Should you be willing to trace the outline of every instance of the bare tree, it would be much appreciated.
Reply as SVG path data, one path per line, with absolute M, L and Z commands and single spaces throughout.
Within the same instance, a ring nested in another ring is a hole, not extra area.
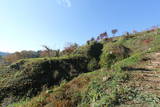
M 134 35 L 135 34 L 138 32 L 135 30 L 132 31 Z
M 104 39 L 108 37 L 108 36 L 107 32 L 103 32 L 105 33 L 101 33 L 99 37 L 101 38 L 99 39 Z
M 51 57 L 51 53 L 52 49 L 51 50 L 48 46 L 44 45 L 42 47 L 46 49 L 48 56 L 49 57 Z
M 65 55 L 69 54 L 68 55 L 72 53 L 79 47 L 77 43 L 67 43 L 65 47 L 64 48 L 63 53 L 64 55 L 67 54 Z
M 100 40 L 100 36 L 97 36 L 96 40 L 99 41 Z
M 56 50 L 56 55 L 54 56 L 59 57 L 60 55 L 60 50 L 58 50 L 60 49 Z
M 93 36 L 90 41 L 95 41 L 95 38 Z
M 131 34 L 129 32 L 125 32 L 125 35 L 128 36 Z
M 117 29 L 114 29 L 111 31 L 113 35 L 114 37 L 115 35 L 118 31 Z

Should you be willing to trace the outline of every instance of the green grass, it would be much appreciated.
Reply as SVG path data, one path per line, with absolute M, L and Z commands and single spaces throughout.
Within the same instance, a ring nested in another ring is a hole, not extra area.
M 146 32 L 140 32 L 140 33 L 129 35 L 131 36 L 126 36 L 115 38 L 114 37 L 114 41 L 107 42 L 103 41 L 101 44 L 98 44 L 98 49 L 102 49 L 101 45 L 103 44 L 103 48 L 102 53 L 100 58 L 101 50 L 97 55 L 96 52 L 96 46 L 92 49 L 92 44 L 83 46 L 76 50 L 75 53 L 76 55 L 65 56 L 60 58 L 41 58 L 21 60 L 15 63 L 10 66 L 12 68 L 20 67 L 20 70 L 10 74 L 11 73 L 5 75 L 11 75 L 4 79 L 0 79 L 0 82 L 3 82 L 7 80 L 17 80 L 17 84 L 20 81 L 16 79 L 22 76 L 21 70 L 33 71 L 35 76 L 37 76 L 37 73 L 47 70 L 49 66 L 46 65 L 53 63 L 52 66 L 56 66 L 54 62 L 62 62 L 60 63 L 56 63 L 58 67 L 64 71 L 68 71 L 68 64 L 70 65 L 72 61 L 77 67 L 77 69 L 83 67 L 91 69 L 91 71 L 97 68 L 98 62 L 101 57 L 103 63 L 107 63 L 102 56 L 107 56 L 110 50 L 111 46 L 124 46 L 131 50 L 130 56 L 125 57 L 121 58 L 118 54 L 117 57 L 121 59 L 112 62 L 114 63 L 110 63 L 110 69 L 104 66 L 98 70 L 80 75 L 72 80 L 68 82 L 63 82 L 59 85 L 51 86 L 54 87 L 41 92 L 40 94 L 34 97 L 29 100 L 23 100 L 18 103 L 13 104 L 7 107 L 45 107 L 43 106 L 50 107 L 54 106 L 57 107 L 76 107 L 74 106 L 83 107 L 87 107 L 91 106 L 98 107 L 111 107 L 120 106 L 126 103 L 130 102 L 134 102 L 148 104 L 157 106 L 157 104 L 160 100 L 159 96 L 151 94 L 146 94 L 138 90 L 131 84 L 133 80 L 132 73 L 127 71 L 124 71 L 123 68 L 128 67 L 134 67 L 141 63 L 141 60 L 149 53 L 156 52 L 160 50 L 160 35 L 157 35 L 153 32 L 148 33 Z M 83 64 L 79 61 L 83 61 L 81 55 L 85 56 L 87 62 Z M 76 64 L 72 59 L 76 59 Z M 33 73 L 29 72 L 29 76 Z M 66 76 L 65 75 L 63 79 L 64 81 Z M 44 81 L 42 78 L 40 82 Z M 33 68 L 37 68 L 34 71 Z M 0 77 L 2 76 L 0 73 Z M 82 64 L 81 66 L 78 65 Z M 83 70 L 80 71 L 84 72 Z
M 126 87 L 121 85 L 121 83 L 125 83 L 129 78 L 127 73 L 125 72 L 107 72 L 99 70 L 91 73 L 84 74 L 75 79 L 70 82 L 60 86 L 61 87 L 51 89 L 49 90 L 50 92 L 49 94 L 45 92 L 46 93 L 43 92 L 38 96 L 32 99 L 30 99 L 32 100 L 24 103 L 26 104 L 21 104 L 15 107 L 41 107 L 40 105 L 43 103 L 47 105 L 52 104 L 52 102 L 57 103 L 60 105 L 62 105 L 66 104 L 65 101 L 66 100 L 69 98 L 72 105 L 74 106 L 78 104 L 80 106 L 78 107 L 82 107 L 85 105 L 89 105 L 93 103 L 98 106 L 101 105 L 116 105 L 120 103 L 123 99 L 121 95 L 126 94 L 127 94 L 128 91 Z M 55 100 L 47 101 L 46 97 L 47 95 L 48 99 L 52 98 Z M 78 88 L 77 89 L 76 85 L 79 85 L 78 84 L 83 86 Z M 58 100 L 59 102 L 60 103 L 56 102 L 53 101 Z M 69 107 L 69 105 L 64 105 L 67 107 Z M 62 100 L 61 97 L 64 96 L 64 97 Z M 66 87 L 68 87 L 67 89 L 66 91 Z M 82 82 L 87 81 L 84 83 Z M 73 88 L 68 88 L 71 87 Z M 70 94 L 68 93 L 71 92 Z
M 5 71 L 0 72 L 0 103 L 4 98 L 12 96 L 16 97 L 12 100 L 16 99 L 18 100 L 24 97 L 32 97 L 34 96 L 43 89 L 44 86 L 49 87 L 59 84 L 61 81 L 66 80 L 68 81 L 82 73 L 87 72 L 88 72 L 87 68 L 88 60 L 87 58 L 81 55 L 71 55 L 73 56 L 68 56 L 60 58 L 36 58 L 21 60 L 13 64 L 6 69 L 5 70 Z
M 81 104 L 80 102 L 79 106 L 82 107 L 85 105 L 87 106 L 94 105 L 94 107 L 105 106 L 112 106 L 117 105 L 121 103 L 123 103 L 123 97 L 121 95 L 127 94 L 128 91 L 126 87 L 122 86 L 121 82 L 125 83 L 129 78 L 128 79 L 128 74 L 123 72 L 108 72 L 107 74 L 103 74 L 103 78 L 99 78 L 94 80 L 88 85 L 88 89 L 81 95 L 83 95 L 82 97 Z
M 7 106 L 8 107 L 18 107 L 18 106 L 26 104 L 29 100 L 24 100 L 20 101 L 17 103 L 12 104 Z
M 112 69 L 115 71 L 122 71 L 123 66 L 124 67 L 133 66 L 139 63 L 143 57 L 144 53 L 139 53 L 135 54 L 130 57 L 118 62 L 112 66 Z

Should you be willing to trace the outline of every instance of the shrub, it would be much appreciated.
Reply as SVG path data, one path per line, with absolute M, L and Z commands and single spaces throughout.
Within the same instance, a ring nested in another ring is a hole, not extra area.
M 87 68 L 88 68 L 89 71 L 92 71 L 98 69 L 100 67 L 99 64 L 100 56 L 102 52 L 103 44 L 95 41 L 94 41 L 89 44 L 85 46 L 83 46 L 77 49 L 74 53 L 75 54 L 80 54 L 85 56 L 90 60 Z
M 94 41 L 89 44 L 85 46 L 83 46 L 77 49 L 74 53 L 75 54 L 81 54 L 86 56 L 91 59 L 94 58 L 97 60 L 99 60 L 99 56 L 100 56 L 102 52 L 103 44 L 99 43 L 95 41 Z
M 72 44 L 74 43 L 67 43 L 69 44 L 65 44 L 67 45 L 65 46 L 63 51 L 60 53 L 63 55 L 70 55 L 71 54 L 79 47 L 77 43 Z
M 99 60 L 99 56 L 101 55 L 103 46 L 102 44 L 97 42 L 93 42 L 90 46 L 90 48 L 88 50 L 87 55 L 91 58 L 96 58 L 94 59 Z
M 103 52 L 100 59 L 100 66 L 102 67 L 106 66 L 108 68 L 112 67 L 110 66 L 112 65 L 116 62 L 128 57 L 129 57 L 131 51 L 130 50 L 130 49 L 122 45 L 116 45 L 118 44 L 112 45 L 114 44 L 110 45 L 108 44 L 103 48 Z
M 94 58 L 90 60 L 87 67 L 89 71 L 93 71 L 99 68 L 98 61 Z

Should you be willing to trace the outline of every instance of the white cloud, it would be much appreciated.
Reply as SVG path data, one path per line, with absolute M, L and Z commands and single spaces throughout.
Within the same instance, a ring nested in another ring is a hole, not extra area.
M 57 0 L 58 4 L 63 6 L 66 7 L 71 7 L 72 5 L 70 0 Z

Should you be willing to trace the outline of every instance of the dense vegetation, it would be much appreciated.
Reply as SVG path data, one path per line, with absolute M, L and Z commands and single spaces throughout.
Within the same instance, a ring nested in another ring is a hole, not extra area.
M 48 49 L 48 57 L 42 58 L 28 58 L 19 60 L 13 63 L 6 67 L 0 67 L 0 100 L 1 106 L 6 107 L 8 104 L 8 107 L 77 107 L 90 107 L 88 106 L 98 107 L 129 106 L 131 105 L 136 106 L 149 106 L 158 106 L 160 101 L 160 92 L 156 90 L 150 85 L 146 89 L 147 84 L 143 84 L 145 82 L 144 79 L 148 77 L 141 72 L 152 71 L 159 73 L 158 65 L 149 69 L 147 65 L 149 59 L 151 63 L 154 55 L 160 51 L 160 30 L 158 28 L 145 31 L 141 32 L 127 33 L 121 37 L 108 38 L 107 33 L 102 33 L 96 40 L 92 38 L 86 45 L 81 46 L 77 46 L 76 44 L 66 47 L 64 51 L 60 52 L 53 57 Z M 114 29 L 113 34 L 114 34 L 118 31 Z M 160 62 L 160 59 L 153 59 Z M 141 88 L 139 84 L 142 84 Z M 151 87 L 152 91 L 149 91 Z

